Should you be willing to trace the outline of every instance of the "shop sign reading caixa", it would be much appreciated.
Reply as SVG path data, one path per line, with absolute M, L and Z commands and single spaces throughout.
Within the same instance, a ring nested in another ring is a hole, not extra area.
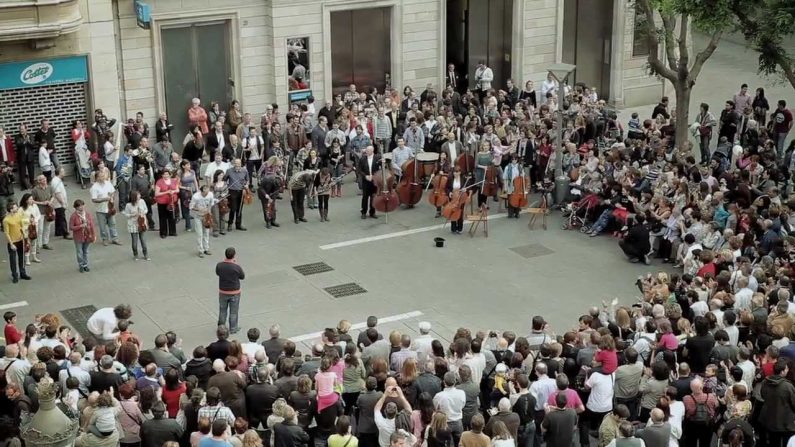
M 84 82 L 88 81 L 87 60 L 85 56 L 76 56 L 51 59 L 0 64 L 0 90 L 4 90 L 58 84 Z

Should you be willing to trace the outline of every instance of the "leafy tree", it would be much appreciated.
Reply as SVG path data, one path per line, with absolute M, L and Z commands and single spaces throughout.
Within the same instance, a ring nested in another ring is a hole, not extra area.
M 643 33 L 649 47 L 648 62 L 651 73 L 669 81 L 674 87 L 676 100 L 675 113 L 676 141 L 679 146 L 688 140 L 689 112 L 692 89 L 706 61 L 711 57 L 718 45 L 724 32 L 735 26 L 735 17 L 730 7 L 732 3 L 745 0 L 635 0 L 635 6 L 646 19 L 638 22 L 639 31 Z M 710 38 L 705 47 L 694 53 L 695 57 L 691 57 L 690 36 L 691 29 L 706 33 Z
M 795 35 L 795 1 L 789 0 L 732 0 L 730 7 L 732 11 L 736 16 L 739 28 L 752 48 L 759 53 L 759 72 L 769 75 L 782 75 L 795 89 L 795 62 L 792 55 L 787 52 L 785 40 Z

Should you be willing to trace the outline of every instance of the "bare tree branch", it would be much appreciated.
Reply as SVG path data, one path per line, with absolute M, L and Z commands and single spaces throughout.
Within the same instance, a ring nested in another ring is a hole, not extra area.
M 692 67 L 689 72 L 687 79 L 689 85 L 693 86 L 704 64 L 711 56 L 714 52 L 722 36 L 723 32 L 721 29 L 713 33 L 708 44 L 702 51 L 697 54 Z
M 686 71 L 689 64 L 690 55 L 689 54 L 688 43 L 689 15 L 683 13 L 680 18 L 678 43 L 679 53 L 679 67 L 678 71 L 683 78 L 687 75 L 682 76 Z
M 677 58 L 675 52 L 675 42 L 674 33 L 676 25 L 675 17 L 671 14 L 661 14 L 663 25 L 663 33 L 666 56 L 669 68 L 674 71 L 678 70 Z
M 637 0 L 635 6 L 640 8 L 646 17 L 645 30 L 645 35 L 649 49 L 648 62 L 653 71 L 660 76 L 673 82 L 677 79 L 675 71 L 664 64 L 660 58 L 659 49 L 659 43 L 657 37 L 657 28 L 655 23 L 654 12 L 648 0 Z

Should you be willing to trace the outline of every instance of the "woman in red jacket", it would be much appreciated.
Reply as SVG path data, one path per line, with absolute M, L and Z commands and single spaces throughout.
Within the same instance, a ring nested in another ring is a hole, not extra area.
M 90 271 L 89 262 L 89 246 L 96 241 L 96 225 L 92 214 L 85 211 L 85 204 L 81 199 L 76 199 L 73 206 L 75 210 L 71 216 L 69 222 L 70 229 L 73 234 L 73 239 L 75 246 L 78 265 L 81 273 Z

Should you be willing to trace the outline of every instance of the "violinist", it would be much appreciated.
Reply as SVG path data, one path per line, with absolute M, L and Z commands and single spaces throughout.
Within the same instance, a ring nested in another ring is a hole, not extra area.
M 310 170 L 314 171 L 320 169 L 323 161 L 318 155 L 316 150 L 313 149 L 309 151 L 309 156 L 305 160 L 303 166 L 303 170 Z M 315 209 L 317 206 L 317 198 L 313 195 L 309 195 L 308 206 L 309 209 Z M 312 187 L 318 185 L 314 184 L 308 186 L 307 192 Z M 335 139 L 334 141 L 339 141 Z
M 373 145 L 366 146 L 363 156 L 359 160 L 357 169 L 362 177 L 362 189 L 361 218 L 364 219 L 367 217 L 368 211 L 371 218 L 377 218 L 373 204 L 373 197 L 377 189 L 373 175 L 380 168 L 381 162 L 380 158 L 375 155 Z
M 261 202 L 266 229 L 274 227 L 278 228 L 280 226 L 276 221 L 276 199 L 279 193 L 282 183 L 280 170 L 265 169 L 260 177 L 259 186 L 257 190 L 258 197 Z M 275 158 L 278 161 L 272 166 L 277 166 L 281 161 L 277 157 L 273 156 L 268 162 Z
M 392 152 L 392 169 L 397 179 L 398 184 L 402 176 L 402 167 L 405 162 L 415 157 L 414 149 L 405 145 L 405 140 L 400 136 L 397 141 L 397 147 Z
M 447 184 L 448 194 L 452 200 L 456 197 L 456 193 L 460 192 L 466 194 L 472 183 L 472 177 L 464 177 L 461 172 L 461 168 L 457 166 L 453 169 L 452 179 Z M 461 234 L 463 229 L 463 223 L 464 217 L 463 209 L 468 201 L 469 200 L 460 200 L 458 206 L 460 206 L 462 211 L 459 218 L 457 220 L 451 221 L 451 232 L 454 234 Z
M 504 191 L 507 197 L 514 192 L 514 179 L 515 179 L 524 175 L 522 166 L 519 162 L 519 158 L 516 154 L 511 157 L 510 163 L 505 168 L 503 178 Z M 508 212 L 508 217 L 518 218 L 520 210 L 519 208 L 512 207 L 506 197 L 506 205 Z
M 464 152 L 463 146 L 460 141 L 457 140 L 455 133 L 449 132 L 447 135 L 447 141 L 444 142 L 441 147 L 441 153 L 447 155 L 447 159 L 454 163 L 458 156 Z

